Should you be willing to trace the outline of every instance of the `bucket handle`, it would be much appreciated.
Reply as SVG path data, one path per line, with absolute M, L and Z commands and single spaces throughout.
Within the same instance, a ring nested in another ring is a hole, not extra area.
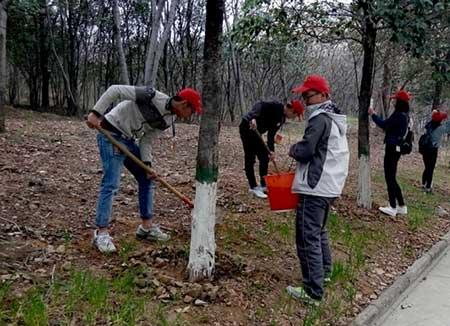
M 293 158 L 291 158 L 291 162 L 289 166 L 288 171 L 291 171 L 294 164 L 295 164 L 296 160 Z

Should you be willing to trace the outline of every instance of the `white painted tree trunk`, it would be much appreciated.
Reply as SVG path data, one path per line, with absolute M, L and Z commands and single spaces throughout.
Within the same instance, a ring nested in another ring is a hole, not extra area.
M 196 181 L 196 193 L 193 212 L 192 210 L 191 239 L 188 269 L 190 272 L 190 280 L 193 281 L 204 278 L 211 278 L 214 271 L 215 261 L 215 235 L 214 231 L 215 227 L 216 215 L 217 183 L 204 183 Z
M 357 202 L 358 206 L 368 209 L 372 208 L 371 190 L 370 161 L 369 156 L 365 155 L 361 155 L 359 159 L 358 176 L 358 189 Z
M 196 194 L 192 219 L 192 228 L 190 254 L 188 266 L 189 277 L 192 282 L 205 278 L 211 278 L 214 270 L 215 260 L 215 240 L 214 229 L 216 221 L 216 210 L 219 151 L 220 113 L 218 109 L 221 97 L 220 78 L 222 71 L 221 61 L 222 51 L 222 30 L 224 7 L 225 0 L 208 0 L 206 7 L 204 61 L 202 81 L 203 87 L 203 98 L 204 112 L 200 124 L 196 171 Z

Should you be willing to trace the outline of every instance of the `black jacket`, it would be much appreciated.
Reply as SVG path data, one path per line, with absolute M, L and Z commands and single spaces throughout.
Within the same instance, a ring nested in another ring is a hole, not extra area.
M 375 114 L 372 115 L 372 120 L 381 128 L 385 131 L 385 136 L 384 143 L 391 145 L 399 145 L 406 134 L 408 126 L 408 121 L 409 119 L 407 114 L 399 111 L 394 111 L 389 118 L 384 120 Z
M 284 112 L 284 105 L 281 103 L 275 101 L 271 102 L 261 102 L 256 103 L 250 111 L 243 116 L 243 121 L 249 122 L 253 119 L 255 119 L 257 124 L 257 128 L 261 135 L 262 134 L 268 131 L 267 140 L 267 144 L 270 150 L 274 152 L 274 138 L 276 133 L 284 123 L 286 119 Z

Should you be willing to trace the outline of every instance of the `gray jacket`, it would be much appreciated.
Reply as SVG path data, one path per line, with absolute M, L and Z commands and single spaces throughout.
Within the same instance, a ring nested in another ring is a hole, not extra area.
M 441 124 L 441 125 L 434 129 L 431 133 L 432 141 L 435 148 L 439 148 L 441 144 L 442 136 L 448 133 L 450 133 L 450 120 L 447 121 L 442 123 Z
M 140 87 L 123 85 L 114 85 L 109 87 L 96 103 L 92 110 L 105 118 L 126 137 L 131 138 L 138 139 L 141 153 L 141 157 L 144 162 L 152 162 L 151 141 L 164 130 L 170 127 L 174 121 L 174 116 L 169 109 L 169 105 L 170 97 L 147 86 Z M 108 107 L 113 103 L 120 101 L 111 111 L 107 112 Z
M 349 150 L 346 136 L 347 124 L 345 115 L 341 114 L 338 108 L 331 101 L 327 101 L 318 105 L 311 107 L 313 111 L 308 120 L 303 139 L 297 143 L 291 146 L 289 153 L 290 156 L 297 160 L 297 165 L 296 172 L 292 188 L 292 193 L 297 193 L 325 197 L 339 197 L 342 192 L 348 172 L 349 160 Z

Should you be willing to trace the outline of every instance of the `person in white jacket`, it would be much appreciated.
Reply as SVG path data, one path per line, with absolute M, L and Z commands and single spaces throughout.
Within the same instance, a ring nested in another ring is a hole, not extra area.
M 303 138 L 290 148 L 289 155 L 297 161 L 297 166 L 291 192 L 299 194 L 299 202 L 296 212 L 296 244 L 303 280 L 303 286 L 287 286 L 288 294 L 305 302 L 318 305 L 324 294 L 324 284 L 330 281 L 332 262 L 332 258 L 326 225 L 330 208 L 335 199 L 341 195 L 348 174 L 349 158 L 349 149 L 346 135 L 347 127 L 346 115 L 330 99 L 330 88 L 326 79 L 318 75 L 309 75 L 302 85 L 293 89 L 294 93 L 300 93 L 306 106 L 306 110 L 309 114 Z
M 127 147 L 129 151 L 139 158 L 150 167 L 152 162 L 151 143 L 152 139 L 172 125 L 175 117 L 186 118 L 195 113 L 202 114 L 201 97 L 196 90 L 189 88 L 182 89 L 175 96 L 171 97 L 148 86 L 141 87 L 124 85 L 113 85 L 102 95 L 88 115 L 86 123 L 91 128 L 101 127 L 109 131 L 115 139 Z M 163 241 L 169 240 L 170 236 L 162 231 L 158 225 L 152 223 L 153 211 L 153 179 L 140 167 L 116 148 L 102 133 L 98 133 L 97 139 L 103 171 L 96 211 L 96 228 L 93 243 L 102 253 L 115 252 L 116 248 L 109 233 L 109 223 L 111 218 L 113 197 L 118 191 L 122 167 L 125 166 L 137 180 L 140 217 L 142 221 L 136 232 L 137 239 L 151 239 Z M 110 109 L 111 105 L 118 102 L 118 104 Z

